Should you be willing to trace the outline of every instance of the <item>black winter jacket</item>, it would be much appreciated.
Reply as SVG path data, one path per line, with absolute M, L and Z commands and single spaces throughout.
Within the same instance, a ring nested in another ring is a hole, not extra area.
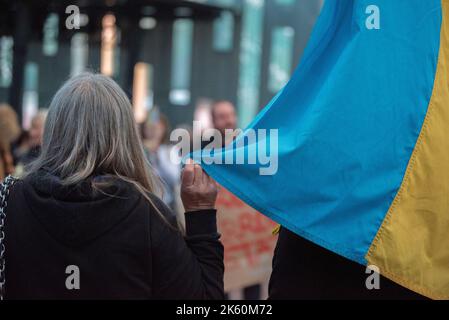
M 168 222 L 164 221 L 147 200 L 128 183 L 116 180 L 106 190 L 96 191 L 90 180 L 72 187 L 62 186 L 58 178 L 42 171 L 17 182 L 10 193 L 5 230 L 6 260 L 6 299 L 220 299 L 224 298 L 223 285 L 223 248 L 217 232 L 215 210 L 186 213 L 186 237 L 176 227 L 175 216 L 157 197 L 150 195 L 152 200 Z M 99 181 L 106 177 L 95 177 Z M 79 279 L 79 290 L 76 285 Z

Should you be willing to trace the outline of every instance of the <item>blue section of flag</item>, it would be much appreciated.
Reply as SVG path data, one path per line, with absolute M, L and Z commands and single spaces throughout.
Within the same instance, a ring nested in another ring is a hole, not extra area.
M 288 84 L 257 117 L 248 128 L 253 129 L 278 129 L 278 169 L 275 175 L 260 175 L 261 164 L 218 164 L 204 165 L 204 169 L 221 184 L 250 205 L 299 235 L 357 262 L 364 264 L 366 254 L 400 186 L 423 123 L 432 92 L 438 58 L 442 12 L 440 0 L 334 0 L 326 1 L 299 67 Z M 380 29 L 368 29 L 366 24 L 372 12 L 367 9 L 370 4 L 379 8 Z M 263 139 L 256 144 L 244 146 L 245 150 L 256 151 Z M 226 154 L 237 152 L 232 146 L 222 151 Z M 193 157 L 199 160 L 200 155 L 197 151 Z

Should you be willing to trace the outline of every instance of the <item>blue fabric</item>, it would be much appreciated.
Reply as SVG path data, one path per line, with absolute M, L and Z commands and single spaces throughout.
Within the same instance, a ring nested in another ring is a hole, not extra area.
M 260 164 L 218 164 L 204 165 L 204 169 L 222 185 L 253 207 L 292 231 L 324 247 L 362 264 L 366 263 L 365 256 L 400 186 L 423 123 L 431 96 L 438 58 L 442 12 L 440 0 L 332 0 L 326 2 L 299 66 L 288 84 L 255 119 L 249 128 L 260 129 L 279 129 L 279 165 L 277 174 L 270 176 L 259 175 Z M 380 7 L 380 30 L 367 30 L 365 23 L 367 18 L 366 9 L 370 4 Z M 219 152 L 230 153 L 235 152 L 234 145 Z M 246 145 L 245 149 L 254 150 L 260 145 Z M 193 155 L 197 162 L 201 160 L 198 152 Z

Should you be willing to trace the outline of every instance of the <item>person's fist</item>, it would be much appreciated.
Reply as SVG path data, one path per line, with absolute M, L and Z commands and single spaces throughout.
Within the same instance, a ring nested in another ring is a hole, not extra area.
M 193 160 L 189 159 L 186 164 L 182 172 L 181 198 L 186 212 L 189 212 L 203 210 L 214 209 L 218 191 L 218 186 L 216 182 L 203 171 L 200 165 L 194 163 Z

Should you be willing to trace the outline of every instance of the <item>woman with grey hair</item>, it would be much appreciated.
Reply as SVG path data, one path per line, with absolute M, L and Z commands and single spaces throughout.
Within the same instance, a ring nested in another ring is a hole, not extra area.
M 44 134 L 42 152 L 23 178 L 15 182 L 10 190 L 5 227 L 6 299 L 223 299 L 223 249 L 217 233 L 215 203 L 217 192 L 216 183 L 197 165 L 189 161 L 182 172 L 182 198 L 186 213 L 186 230 L 181 232 L 172 213 L 157 196 L 160 184 L 146 161 L 133 116 L 132 107 L 126 95 L 113 80 L 102 75 L 86 73 L 71 79 L 57 92 L 49 108 Z

